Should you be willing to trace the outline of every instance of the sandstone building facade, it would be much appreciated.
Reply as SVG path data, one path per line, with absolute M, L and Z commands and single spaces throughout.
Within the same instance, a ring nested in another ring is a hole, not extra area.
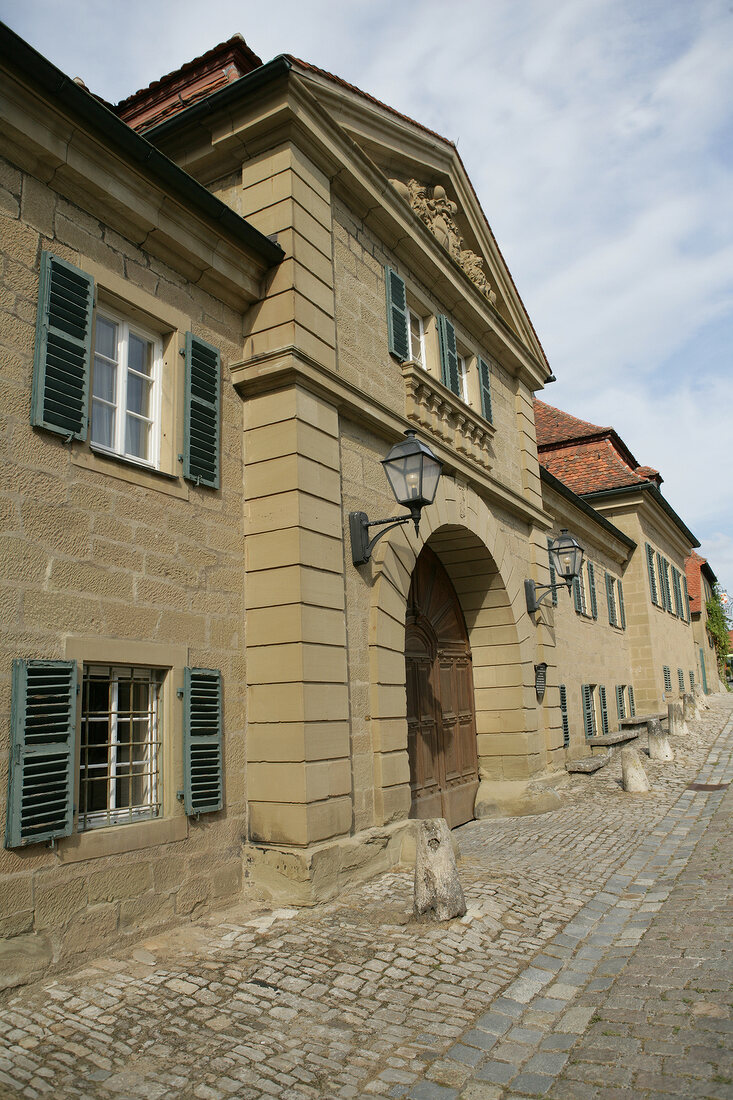
M 256 890 L 306 904 L 400 860 L 411 815 L 445 816 L 453 826 L 482 813 L 540 807 L 542 787 L 623 711 L 660 708 L 694 666 L 693 634 L 684 591 L 684 562 L 697 542 L 660 495 L 658 474 L 638 468 L 615 434 L 559 415 L 548 438 L 537 393 L 551 377 L 544 353 L 453 144 L 325 72 L 286 56 L 264 65 L 238 37 L 110 109 L 4 29 L 0 34 L 5 135 L 2 148 L 3 555 L 0 690 L 0 789 L 8 791 L 0 869 L 0 930 L 27 973 Z M 387 533 L 365 566 L 352 565 L 348 513 L 391 516 L 396 508 L 379 464 L 406 429 L 415 429 L 444 464 L 436 502 L 423 512 L 419 535 L 404 525 Z M 567 526 L 588 550 L 582 583 L 527 611 L 524 580 L 550 584 L 547 539 Z M 628 481 L 581 478 L 589 445 L 607 447 Z

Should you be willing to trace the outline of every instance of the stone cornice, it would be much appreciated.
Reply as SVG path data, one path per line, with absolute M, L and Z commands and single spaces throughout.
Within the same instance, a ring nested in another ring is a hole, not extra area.
M 436 415 L 445 426 L 435 431 L 418 420 L 420 430 L 444 465 L 445 473 L 459 475 L 475 488 L 485 500 L 494 502 L 530 525 L 537 524 L 544 528 L 549 527 L 550 517 L 493 476 L 485 463 L 477 461 L 475 453 L 479 431 L 488 439 L 494 429 L 441 386 L 442 394 L 438 395 L 438 384 L 413 364 L 406 364 L 406 410 L 403 414 L 373 398 L 367 397 L 356 387 L 292 346 L 230 365 L 233 385 L 242 398 L 299 386 L 325 399 L 348 419 L 365 426 L 392 443 L 399 439 L 407 428 L 415 427 L 413 377 L 415 370 L 424 375 L 422 382 L 440 399 L 440 410 Z M 465 440 L 458 451 L 454 449 L 456 434 L 464 430 L 465 424 Z
M 228 219 L 248 225 L 171 162 L 171 173 L 189 182 L 180 189 L 165 186 L 164 174 L 146 170 L 145 162 L 133 163 L 112 141 L 106 142 L 78 119 L 6 71 L 0 71 L 0 112 L 3 118 L 6 155 L 24 169 L 144 249 L 164 259 L 191 282 L 241 310 L 261 297 L 261 285 L 270 263 L 228 229 Z M 186 201 L 184 191 L 188 186 L 201 191 L 201 209 Z M 89 94 L 78 88 L 79 93 L 95 102 Z M 134 140 L 147 144 L 130 130 Z M 111 116 L 116 124 L 127 129 L 123 123 Z M 150 149 L 155 156 L 165 160 L 156 150 Z M 280 249 L 271 254 L 282 258 Z

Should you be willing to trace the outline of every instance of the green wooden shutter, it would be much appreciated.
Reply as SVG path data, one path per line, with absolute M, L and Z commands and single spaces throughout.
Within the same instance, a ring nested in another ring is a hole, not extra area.
M 647 563 L 650 587 L 651 598 L 654 605 L 660 606 L 655 575 L 654 556 L 654 551 L 651 545 L 647 543 L 646 547 Z
M 617 580 L 618 601 L 619 605 L 620 625 L 624 631 L 626 628 L 625 606 L 624 601 L 622 580 Z
M 601 723 L 602 733 L 604 736 L 608 735 L 609 729 L 606 689 L 604 685 L 599 685 L 599 694 L 601 713 Z
M 88 431 L 89 384 L 94 295 L 94 278 L 45 250 L 41 255 L 41 262 L 34 359 L 31 408 L 31 424 L 67 437 L 86 440 Z
M 77 668 L 75 662 L 15 659 L 12 669 L 11 737 L 8 804 L 5 847 L 12 848 L 70 835 L 72 831 L 73 815 L 77 693 Z
M 685 610 L 682 593 L 681 579 L 681 574 L 677 569 L 673 569 L 673 584 L 675 600 L 675 613 L 680 619 L 685 620 Z
M 217 670 L 186 667 L 184 671 L 184 806 L 186 814 L 190 815 L 220 810 L 223 806 L 223 728 L 221 672 Z
M 565 685 L 559 685 L 560 701 L 563 739 L 563 746 L 568 748 L 570 739 L 569 736 L 569 726 L 567 704 L 567 693 Z
M 389 352 L 394 355 L 403 363 L 409 358 L 410 352 L 408 311 L 406 297 L 406 289 L 404 280 L 393 270 L 386 265 L 385 270 L 385 279 L 387 310 L 388 334 L 388 344 Z
M 481 398 L 481 403 L 482 415 L 489 423 L 493 423 L 491 394 L 490 381 L 490 371 L 488 363 L 479 357 L 478 362 L 478 368 Z
M 684 673 L 682 669 L 678 667 L 678 679 L 679 691 L 683 694 L 685 689 L 684 678 Z
M 220 385 L 220 355 L 219 350 L 187 331 L 185 350 L 184 477 L 193 482 L 218 489 L 220 484 L 220 438 L 221 434 Z
M 663 666 L 663 676 L 665 693 L 671 691 L 672 684 L 671 683 L 671 671 L 669 666 Z
M 581 689 L 585 736 L 589 738 L 593 736 L 595 732 L 595 728 L 592 692 L 590 685 L 582 685 Z
M 686 577 L 683 577 L 682 580 L 684 595 L 685 607 L 685 618 L 688 623 L 690 622 L 690 614 L 689 595 L 687 582 Z
M 618 626 L 616 610 L 614 587 L 614 579 L 607 571 L 605 574 L 605 583 L 607 599 L 609 625 Z
M 617 714 L 619 721 L 625 718 L 624 693 L 624 685 L 617 685 L 615 690 L 616 694 L 616 698 Z
M 458 359 L 454 325 L 443 315 L 437 315 L 442 375 L 443 384 L 455 394 L 460 397 L 460 385 L 458 367 Z
M 572 581 L 573 596 L 575 611 L 582 614 L 582 599 L 579 580 L 576 576 Z
M 549 568 L 551 591 L 551 601 L 553 606 L 557 606 L 558 602 L 556 575 L 552 560 L 549 556 L 549 548 L 552 544 L 553 540 L 549 538 L 547 539 L 548 547 L 548 552 Z
M 708 690 L 704 653 L 703 649 L 700 647 L 699 652 L 700 665 L 701 669 L 702 685 L 704 693 L 707 694 Z
M 668 570 L 668 562 L 658 551 L 657 556 L 657 562 L 660 581 L 661 593 L 661 606 L 668 612 L 672 612 L 672 604 Z
M 594 565 L 590 560 L 587 564 L 591 611 L 591 615 L 594 620 L 597 620 L 598 616 L 597 600 L 595 582 L 595 570 Z
M 630 684 L 627 689 L 628 696 L 629 710 L 629 717 L 634 717 L 636 712 L 635 713 L 635 708 L 634 689 Z

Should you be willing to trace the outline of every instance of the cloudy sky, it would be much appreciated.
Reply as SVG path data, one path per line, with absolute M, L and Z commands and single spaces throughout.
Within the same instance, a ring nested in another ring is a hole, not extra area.
M 330 70 L 455 141 L 559 381 L 541 395 L 551 403 L 592 422 L 614 425 L 640 463 L 658 467 L 665 480 L 663 492 L 698 538 L 722 584 L 733 594 L 733 390 L 733 0 L 402 0 L 279 0 L 257 5 L 235 0 L 64 0 L 0 0 L 1 18 L 64 71 L 83 78 L 90 88 L 113 103 L 239 31 L 263 60 L 288 52 Z

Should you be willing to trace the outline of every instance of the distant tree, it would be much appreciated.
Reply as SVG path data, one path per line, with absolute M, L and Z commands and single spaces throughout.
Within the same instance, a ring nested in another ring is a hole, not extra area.
M 721 676 L 725 676 L 726 659 L 729 651 L 730 640 L 728 620 L 720 596 L 720 588 L 716 585 L 712 598 L 706 602 L 707 620 L 706 627 L 714 646 Z

